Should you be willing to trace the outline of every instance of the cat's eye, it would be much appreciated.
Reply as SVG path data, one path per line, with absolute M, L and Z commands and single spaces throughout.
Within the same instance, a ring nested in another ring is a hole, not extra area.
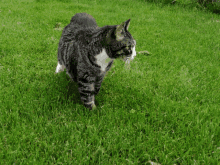
M 124 30 L 122 30 L 121 34 L 125 36 L 126 36 L 126 34 Z

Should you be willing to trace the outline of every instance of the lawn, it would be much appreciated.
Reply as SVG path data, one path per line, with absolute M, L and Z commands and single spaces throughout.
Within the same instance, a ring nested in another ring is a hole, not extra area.
M 149 164 L 149 161 L 160 164 L 220 164 L 220 16 L 192 8 L 184 8 L 180 6 L 162 6 L 138 0 L 113 0 L 109 1 L 89 0 L 62 0 L 64 2 L 48 0 L 0 0 L 0 164 Z M 147 50 L 151 54 L 138 54 L 127 70 L 123 61 L 116 60 L 104 80 L 99 94 L 96 98 L 97 109 L 93 111 L 86 110 L 81 102 L 76 84 L 69 79 L 65 72 L 55 74 L 57 59 L 58 44 L 63 28 L 69 23 L 72 16 L 80 12 L 86 12 L 95 18 L 99 26 L 116 25 L 131 18 L 129 30 L 137 43 L 136 52 Z

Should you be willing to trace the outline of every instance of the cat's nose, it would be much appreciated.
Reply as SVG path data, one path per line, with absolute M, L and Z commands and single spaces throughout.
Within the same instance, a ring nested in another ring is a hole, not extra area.
M 134 47 L 136 45 L 136 41 L 134 40 L 133 39 L 134 43 Z

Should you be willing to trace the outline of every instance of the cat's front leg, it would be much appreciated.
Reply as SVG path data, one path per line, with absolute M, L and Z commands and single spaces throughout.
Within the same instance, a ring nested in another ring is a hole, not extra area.
M 95 94 L 96 96 L 99 92 L 101 87 L 102 80 L 103 82 L 104 75 L 102 76 L 97 77 L 95 85 Z
M 81 98 L 82 103 L 83 101 L 84 106 L 90 109 L 91 110 L 95 109 L 96 108 L 95 103 L 95 99 L 94 90 L 95 90 L 94 86 L 94 82 L 88 81 L 88 79 L 82 78 L 80 79 L 79 77 L 78 84 L 78 88 Z
M 92 102 L 86 103 L 84 103 L 84 106 L 89 109 L 92 110 L 96 109 L 96 106 L 93 100 Z

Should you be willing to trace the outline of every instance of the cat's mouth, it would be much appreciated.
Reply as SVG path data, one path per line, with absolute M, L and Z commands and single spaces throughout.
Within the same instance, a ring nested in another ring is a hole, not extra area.
M 129 62 L 132 61 L 135 57 L 136 56 L 135 45 L 132 49 L 132 54 L 127 55 L 123 55 L 122 54 L 121 59 L 127 63 L 131 63 Z
M 134 60 L 130 57 L 132 56 L 125 56 L 125 55 L 121 57 L 121 61 L 122 60 L 126 63 L 130 63 L 130 61 Z

